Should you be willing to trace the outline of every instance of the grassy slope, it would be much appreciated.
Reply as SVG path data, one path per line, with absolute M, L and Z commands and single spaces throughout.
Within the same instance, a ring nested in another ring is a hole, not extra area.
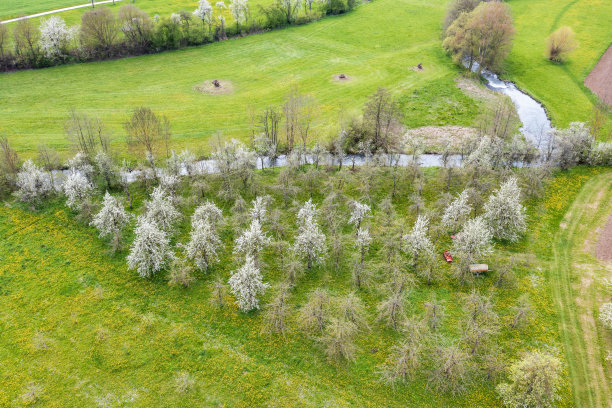
M 367 97 L 382 85 L 401 95 L 408 95 L 437 81 L 452 87 L 457 70 L 439 47 L 439 25 L 445 10 L 445 0 L 428 1 L 420 0 L 379 0 L 363 5 L 347 15 L 327 18 L 317 23 L 229 41 L 202 47 L 140 57 L 0 75 L 0 101 L 11 101 L 0 110 L 0 133 L 6 134 L 20 152 L 33 152 L 41 139 L 58 148 L 67 148 L 62 126 L 71 106 L 99 116 L 109 123 L 117 138 L 123 139 L 122 125 L 134 107 L 146 105 L 169 116 L 179 144 L 189 145 L 196 150 L 208 151 L 207 138 L 217 130 L 222 130 L 226 136 L 246 138 L 249 133 L 248 107 L 253 106 L 261 109 L 269 104 L 280 104 L 292 86 L 298 86 L 301 92 L 312 94 L 318 104 L 315 128 L 316 138 L 326 137 L 343 111 L 359 110 Z M 440 108 L 453 107 L 458 113 L 449 119 L 454 123 L 466 122 L 475 116 L 476 104 L 451 91 Z M 195 93 L 193 86 L 211 77 L 233 81 L 235 94 L 216 96 Z M 332 81 L 332 76 L 340 71 L 355 77 L 351 82 L 341 83 Z M 430 111 L 429 106 L 421 104 L 414 117 L 421 117 Z M 425 68 L 424 72 L 414 72 L 411 67 L 423 61 Z M 439 97 L 435 93 L 426 95 L 427 100 L 436 101 Z
M 612 9 L 608 0 L 541 0 L 536 2 L 528 0 L 514 0 L 507 2 L 511 5 L 517 33 L 512 51 L 505 65 L 505 77 L 516 82 L 518 86 L 531 94 L 545 105 L 556 126 L 564 126 L 574 121 L 586 121 L 590 116 L 596 97 L 584 84 L 585 78 L 612 41 Z M 550 62 L 544 57 L 545 41 L 549 34 L 561 26 L 571 26 L 576 33 L 579 47 L 566 64 L 557 64 Z
M 208 303 L 209 284 L 217 274 L 226 278 L 235 266 L 229 244 L 222 252 L 222 262 L 206 275 L 198 274 L 198 281 L 188 291 L 168 287 L 162 274 L 151 280 L 143 280 L 125 268 L 124 252 L 112 257 L 93 229 L 77 223 L 59 201 L 39 214 L 4 206 L 0 207 L 0 323 L 0 360 L 5 368 L 0 380 L 0 405 L 17 405 L 27 385 L 33 381 L 43 388 L 42 403 L 46 406 L 84 406 L 114 402 L 121 405 L 132 399 L 133 406 L 170 406 L 195 404 L 199 406 L 369 406 L 500 406 L 490 382 L 477 378 L 469 392 L 457 398 L 427 389 L 425 372 L 405 386 L 391 388 L 379 382 L 377 372 L 398 336 L 375 321 L 377 304 L 382 295 L 374 290 L 361 291 L 373 330 L 358 337 L 359 354 L 355 363 L 337 366 L 328 364 L 316 343 L 293 329 L 284 341 L 261 335 L 262 314 L 243 315 L 233 306 L 219 311 Z M 498 341 L 508 359 L 527 349 L 561 345 L 555 310 L 547 282 L 526 252 L 539 237 L 530 237 L 515 246 L 498 248 L 491 261 L 517 256 L 518 288 L 493 289 L 497 311 L 507 324 L 518 294 L 528 292 L 538 312 L 534 323 L 517 331 L 503 329 Z M 423 303 L 434 291 L 446 304 L 446 320 L 441 334 L 450 339 L 460 334 L 461 299 L 473 286 L 458 287 L 448 276 L 430 288 L 419 284 L 408 297 L 408 314 L 423 315 Z M 300 279 L 290 303 L 294 306 L 302 304 L 309 290 L 322 285 L 336 295 L 351 292 L 350 263 L 347 259 L 338 273 L 323 267 Z M 174 392 L 174 376 L 184 369 L 196 378 L 195 391 L 182 395 Z M 265 281 L 275 283 L 283 276 L 273 252 L 265 255 Z M 403 222 L 409 226 L 414 218 L 404 197 L 411 193 L 403 182 L 396 208 Z M 430 204 L 438 198 L 442 181 L 429 170 L 424 195 Z M 380 174 L 373 194 L 376 202 L 389 192 L 389 176 Z M 494 273 L 477 280 L 475 288 L 486 292 L 496 277 Z M 276 178 L 268 174 L 257 190 L 279 196 L 268 184 Z M 571 392 L 567 383 L 562 388 L 561 406 L 571 406 Z M 348 194 L 358 196 L 359 179 L 348 179 Z M 535 230 L 555 231 L 532 217 L 531 224 Z M 46 337 L 47 349 L 35 349 L 36 335 Z M 370 224 L 375 235 L 380 231 L 379 213 Z M 572 184 L 563 196 L 570 202 L 577 192 Z M 183 223 L 180 241 L 186 240 L 188 219 Z M 231 233 L 227 227 L 222 234 L 226 243 L 230 242 Z M 292 229 L 294 214 L 285 214 Z M 142 194 L 137 195 L 136 206 L 141 205 Z M 307 194 L 301 193 L 298 201 L 306 200 Z M 262 299 L 264 304 L 271 298 L 269 293 Z M 323 197 L 315 192 L 316 203 Z M 529 204 L 532 215 L 535 203 Z M 376 243 L 372 251 L 381 250 Z M 290 328 L 297 324 L 291 319 Z
M 593 250 L 597 235 L 595 231 L 605 225 L 610 211 L 612 200 L 612 173 L 608 172 L 594 178 L 584 185 L 563 219 L 562 226 L 554 236 L 553 257 L 550 266 L 550 277 L 553 284 L 553 293 L 560 315 L 560 327 L 567 352 L 576 406 L 601 407 L 608 407 L 612 405 L 612 397 L 609 384 L 610 376 L 605 359 L 610 340 L 605 338 L 605 332 L 595 320 L 604 291 L 601 284 L 601 278 L 610 276 L 609 270 L 593 256 Z

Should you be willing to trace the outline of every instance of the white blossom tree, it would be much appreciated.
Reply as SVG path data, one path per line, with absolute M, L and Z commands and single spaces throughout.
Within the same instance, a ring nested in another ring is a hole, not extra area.
M 33 204 L 38 203 L 42 198 L 46 198 L 53 188 L 50 177 L 48 177 L 43 170 L 34 164 L 31 160 L 26 160 L 17 175 L 16 184 L 18 188 L 17 195 L 21 201 Z
M 600 308 L 599 318 L 602 322 L 607 328 L 612 329 L 612 303 L 604 303 Z
M 482 137 L 477 148 L 465 159 L 464 165 L 475 168 L 475 169 L 484 170 L 490 169 L 492 165 L 492 140 L 490 136 Z
M 140 216 L 135 229 L 135 238 L 132 244 L 130 252 L 127 259 L 129 269 L 136 269 L 141 277 L 145 278 L 151 276 L 168 265 L 175 258 L 170 248 L 170 241 L 166 233 L 161 229 L 157 225 L 154 221 L 147 217 Z
M 271 197 L 266 195 L 267 196 L 259 196 L 253 201 L 253 205 L 250 211 L 251 219 L 259 221 L 260 224 L 266 221 L 267 214 L 267 207 L 270 201 L 271 201 Z
M 95 169 L 90 163 L 87 155 L 80 151 L 79 151 L 70 159 L 66 163 L 67 166 L 72 173 L 79 172 L 89 179 L 92 179 Z
M 526 407 L 541 408 L 547 408 L 555 406 L 555 402 L 561 399 L 559 393 L 559 389 L 561 385 L 562 365 L 561 361 L 556 357 L 545 352 L 537 351 L 533 351 L 528 353 L 520 360 L 511 365 L 508 371 L 508 376 L 511 383 L 502 383 L 497 386 L 497 390 L 502 400 L 506 406 L 514 408 L 522 408 Z
M 429 219 L 425 216 L 419 215 L 411 231 L 402 237 L 403 243 L 403 249 L 412 256 L 415 268 L 416 266 L 417 268 L 419 256 L 422 254 L 426 255 L 433 253 L 434 249 L 433 245 L 430 239 L 427 235 L 428 231 Z
M 297 254 L 307 259 L 307 265 L 309 269 L 312 267 L 313 263 L 317 263 L 323 260 L 326 251 L 325 236 L 320 229 L 317 219 L 317 210 L 315 205 L 309 199 L 298 213 L 298 220 L 299 224 L 298 235 L 294 244 L 294 249 Z
M 113 241 L 113 249 L 116 250 L 120 247 L 121 233 L 123 229 L 129 222 L 129 216 L 117 198 L 111 195 L 107 191 L 105 194 L 100 212 L 95 215 L 90 225 L 94 226 L 99 232 L 100 237 L 111 237 Z
M 175 207 L 170 196 L 168 195 L 163 187 L 159 186 L 154 189 L 149 201 L 145 202 L 145 217 L 159 226 L 163 231 L 167 233 L 171 232 L 173 225 L 181 216 L 179 212 Z
M 476 259 L 486 255 L 492 251 L 492 234 L 485 220 L 481 217 L 477 217 L 466 222 L 461 231 L 453 242 L 452 253 L 464 257 L 467 263 L 469 263 Z
M 196 208 L 191 218 L 192 226 L 198 221 L 204 221 L 209 222 L 211 226 L 215 227 L 222 223 L 224 218 L 223 215 L 222 210 L 217 207 L 212 201 L 207 201 Z
M 263 294 L 269 285 L 263 282 L 263 279 L 259 269 L 257 266 L 253 257 L 247 255 L 244 265 L 233 274 L 228 281 L 231 293 L 235 296 L 239 307 L 242 311 L 247 312 L 255 309 L 259 309 L 259 304 L 258 295 Z
M 453 200 L 445 210 L 441 220 L 442 225 L 448 230 L 455 233 L 463 224 L 467 219 L 472 210 L 472 208 L 469 202 L 469 195 L 467 190 L 464 190 Z
M 213 10 L 211 4 L 206 0 L 200 0 L 197 8 L 193 13 L 193 15 L 200 19 L 203 23 L 209 27 L 209 31 L 211 30 L 212 16 Z
M 370 215 L 371 209 L 369 205 L 355 201 L 351 203 L 352 208 L 351 215 L 348 223 L 355 226 L 356 229 L 359 229 L 363 220 Z
M 190 241 L 184 246 L 186 253 L 186 257 L 194 261 L 195 265 L 200 271 L 204 271 L 213 263 L 218 261 L 217 250 L 221 244 L 220 240 L 211 224 L 208 220 L 203 220 L 199 219 L 192 223 L 192 230 L 190 234 Z
M 118 171 L 111 158 L 107 153 L 103 151 L 99 151 L 94 158 L 94 162 L 97 172 L 104 180 L 106 182 L 106 186 L 110 188 L 113 181 L 117 179 L 117 175 Z
M 66 203 L 69 208 L 73 209 L 77 209 L 84 200 L 91 195 L 94 189 L 92 184 L 89 181 L 86 176 L 79 172 L 71 172 L 67 177 L 63 185 L 63 190 L 67 199 Z
M 270 243 L 270 239 L 262 230 L 261 225 L 258 220 L 253 220 L 248 229 L 244 230 L 240 237 L 236 241 L 234 249 L 234 253 L 241 254 L 257 259 L 260 252 Z
M 40 40 L 41 47 L 46 57 L 50 59 L 56 60 L 61 58 L 67 54 L 67 49 L 71 41 L 74 39 L 77 32 L 76 27 L 70 28 L 66 25 L 64 20 L 57 16 L 53 16 L 47 19 L 43 18 L 41 21 L 40 30 L 41 35 Z
M 508 240 L 512 242 L 517 241 L 521 234 L 525 233 L 526 227 L 526 219 L 525 208 L 521 203 L 521 190 L 518 185 L 516 177 L 510 177 L 506 182 L 501 185 L 500 189 L 490 196 L 484 207 L 484 217 L 494 237 Z
M 233 15 L 235 19 L 239 28 L 245 22 L 247 18 L 248 8 L 248 0 L 231 0 L 229 8 Z
M 355 241 L 355 245 L 359 251 L 360 257 L 360 264 L 362 265 L 364 264 L 365 256 L 369 249 L 372 242 L 372 237 L 371 237 L 368 229 L 360 228 L 359 227 Z

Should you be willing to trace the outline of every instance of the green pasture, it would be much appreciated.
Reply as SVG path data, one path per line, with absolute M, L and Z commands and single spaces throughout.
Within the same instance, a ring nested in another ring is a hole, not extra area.
M 508 2 L 512 9 L 516 32 L 513 48 L 505 65 L 504 77 L 513 81 L 521 88 L 543 103 L 552 119 L 555 126 L 563 127 L 574 121 L 588 121 L 598 98 L 584 85 L 585 78 L 612 42 L 612 8 L 608 0 L 512 0 Z M 575 31 L 579 47 L 571 56 L 568 62 L 561 64 L 548 61 L 544 56 L 546 39 L 553 31 L 562 26 L 569 26 Z
M 0 381 L 0 405 L 21 406 L 24 393 L 34 385 L 40 390 L 38 405 L 69 407 L 101 405 L 160 406 L 250 407 L 255 406 L 353 407 L 420 406 L 499 407 L 493 382 L 474 372 L 467 392 L 458 396 L 437 392 L 427 385 L 427 371 L 431 364 L 430 357 L 424 356 L 424 369 L 411 382 L 393 388 L 381 382 L 379 373 L 399 335 L 377 321 L 376 305 L 385 296 L 379 285 L 384 264 L 381 244 L 376 240 L 367 261 L 380 266 L 372 285 L 357 292 L 365 303 L 371 331 L 362 331 L 357 338 L 358 351 L 355 363 L 329 363 L 318 343 L 297 329 L 296 309 L 304 303 L 309 290 L 324 286 L 335 297 L 356 290 L 351 282 L 351 228 L 344 227 L 346 252 L 339 271 L 333 271 L 328 263 L 302 275 L 290 298 L 291 315 L 286 339 L 264 334 L 262 312 L 243 314 L 232 304 L 220 310 L 209 303 L 210 285 L 218 275 L 225 279 L 240 264 L 231 254 L 234 232 L 230 221 L 222 229 L 221 262 L 205 274 L 198 273 L 196 283 L 188 289 L 168 287 L 164 271 L 152 279 L 143 279 L 125 267 L 126 249 L 112 256 L 105 241 L 98 238 L 94 229 L 78 222 L 60 198 L 35 213 L 16 203 L 0 208 L 0 328 L 0 356 L 4 369 Z M 542 200 L 528 201 L 529 234 L 516 245 L 499 244 L 488 261 L 495 270 L 514 256 L 516 279 L 515 286 L 494 288 L 497 272 L 492 272 L 463 287 L 450 277 L 450 268 L 440 259 L 442 278 L 430 286 L 419 281 L 407 297 L 407 314 L 424 317 L 423 304 L 434 292 L 446 307 L 445 317 L 438 342 L 458 341 L 461 334 L 462 298 L 473 289 L 492 295 L 503 328 L 495 340 L 507 361 L 519 356 L 522 351 L 546 348 L 573 364 L 565 366 L 559 407 L 575 406 L 572 389 L 575 360 L 581 363 L 584 353 L 570 355 L 558 326 L 565 323 L 565 316 L 557 306 L 558 296 L 551 289 L 560 272 L 547 273 L 547 257 L 540 255 L 552 247 L 559 230 L 558 222 L 585 185 L 601 188 L 601 170 L 580 169 L 556 176 Z M 282 194 L 274 186 L 279 170 L 261 173 L 256 177 L 257 193 L 273 195 L 291 236 L 295 227 L 295 210 L 282 204 Z M 383 215 L 375 205 L 391 192 L 391 169 L 377 170 L 375 186 L 370 190 L 375 216 L 367 222 L 374 236 L 381 234 Z M 415 217 L 407 198 L 413 191 L 408 170 L 400 170 L 400 187 L 394 204 L 401 224 L 409 228 Z M 508 328 L 513 306 L 521 293 L 528 293 L 537 312 L 531 324 L 515 331 Z M 440 197 L 445 182 L 438 170 L 426 170 L 423 196 L 429 207 Z M 278 256 L 270 248 L 264 255 L 264 279 L 272 284 L 284 279 Z M 364 180 L 359 171 L 349 174 L 343 191 L 350 197 L 360 198 Z M 193 389 L 182 393 L 177 391 L 175 379 L 180 372 L 188 372 L 194 381 Z M 205 198 L 215 200 L 229 217 L 231 205 L 215 198 L 219 182 L 209 178 L 210 190 Z M 310 198 L 299 173 L 292 177 L 292 185 L 299 187 L 298 203 Z M 336 174 L 321 175 L 321 180 L 312 197 L 319 204 L 324 197 L 324 185 Z M 185 218 L 174 241 L 183 242 L 188 238 L 189 218 Z M 139 187 L 134 191 L 136 212 L 140 211 L 145 194 Z M 274 293 L 271 289 L 262 299 L 264 306 Z M 252 192 L 241 191 L 247 201 L 255 197 Z M 451 240 L 445 236 L 438 245 L 449 245 Z M 581 336 L 581 332 L 570 332 L 568 336 Z M 184 209 L 186 215 L 193 209 L 191 205 Z M 462 186 L 453 183 L 453 192 Z
M 61 150 L 68 148 L 63 126 L 71 108 L 100 117 L 108 124 L 122 153 L 124 136 L 122 124 L 127 120 L 132 110 L 143 105 L 169 117 L 177 147 L 188 146 L 197 152 L 210 152 L 208 138 L 218 130 L 228 138 L 248 139 L 250 132 L 249 109 L 261 110 L 269 105 L 280 105 L 293 86 L 316 102 L 314 137 L 321 140 L 336 134 L 339 121 L 352 114 L 359 113 L 366 99 L 380 87 L 386 87 L 397 95 L 412 98 L 417 109 L 410 109 L 410 100 L 402 101 L 407 113 L 406 124 L 422 123 L 424 114 L 442 117 L 438 124 L 469 124 L 478 113 L 477 104 L 456 89 L 453 78 L 460 72 L 439 47 L 439 24 L 445 12 L 446 1 L 404 0 L 378 0 L 361 6 L 346 15 L 326 18 L 315 23 L 194 48 L 118 60 L 58 67 L 0 75 L 0 132 L 8 137 L 18 151 L 32 156 L 41 140 Z M 204 81 L 215 78 L 232 81 L 234 90 L 230 95 L 209 95 L 196 92 L 193 87 Z M 353 79 L 338 83 L 332 77 L 343 72 Z M 425 69 L 418 73 L 412 68 L 422 61 Z M 435 109 L 453 111 L 459 114 L 436 114 Z M 440 88 L 448 89 L 444 94 L 437 93 Z M 414 93 L 420 89 L 430 90 L 423 93 Z

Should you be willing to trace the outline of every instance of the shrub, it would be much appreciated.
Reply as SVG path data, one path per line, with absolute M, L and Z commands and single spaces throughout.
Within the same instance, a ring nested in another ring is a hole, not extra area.
M 578 45 L 575 39 L 575 35 L 573 31 L 570 27 L 564 26 L 555 31 L 547 38 L 546 47 L 546 56 L 550 61 L 561 62 L 566 61 L 570 53 L 576 49 Z
M 119 31 L 116 18 L 110 9 L 102 7 L 86 11 L 81 17 L 80 40 L 81 44 L 92 56 L 106 58 L 111 57 L 114 53 Z
M 139 9 L 132 4 L 128 4 L 119 8 L 118 17 L 119 23 L 126 40 L 127 46 L 134 52 L 144 52 L 148 50 L 151 44 L 154 28 L 153 22 L 147 13 Z
M 479 5 L 482 0 L 454 0 L 450 5 L 445 19 L 444 26 L 445 32 L 462 13 L 470 13 Z
M 470 13 L 462 13 L 447 30 L 443 46 L 458 64 L 468 63 L 470 71 L 475 63 L 479 63 L 479 70 L 484 69 L 494 70 L 499 68 L 502 62 L 510 50 L 514 33 L 509 6 L 501 2 L 488 2 L 481 4 Z

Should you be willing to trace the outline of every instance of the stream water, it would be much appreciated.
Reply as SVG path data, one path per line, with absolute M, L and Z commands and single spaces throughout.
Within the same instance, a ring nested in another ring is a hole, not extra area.
M 520 130 L 526 140 L 532 143 L 537 148 L 541 150 L 546 146 L 549 138 L 549 133 L 552 128 L 544 107 L 534 99 L 520 90 L 511 82 L 500 80 L 497 75 L 484 70 L 481 75 L 487 82 L 487 87 L 493 91 L 505 94 L 513 101 L 522 124 Z M 423 154 L 418 157 L 418 165 L 422 167 L 439 167 L 443 165 L 442 156 L 438 154 Z M 211 159 L 198 161 L 195 165 L 195 172 L 200 174 L 217 173 L 218 169 L 215 161 Z M 283 167 L 287 165 L 287 155 L 281 155 L 274 159 L 264 158 L 263 167 Z M 358 155 L 347 155 L 343 161 L 343 166 L 360 166 L 366 164 L 366 157 Z M 398 161 L 399 166 L 407 166 L 413 162 L 412 155 L 400 154 Z M 136 180 L 140 174 L 139 170 L 134 170 L 122 176 L 129 182 Z M 459 165 L 461 161 L 461 155 L 452 155 L 448 160 L 448 164 L 455 166 Z M 61 176 L 55 179 L 58 184 L 62 183 L 62 178 L 68 174 L 68 169 L 54 172 Z M 306 162 L 313 163 L 313 158 L 306 156 Z M 257 164 L 258 169 L 262 169 L 262 163 L 258 159 Z M 181 173 L 187 176 L 187 170 L 182 168 Z
M 496 74 L 484 70 L 481 75 L 487 82 L 487 87 L 492 90 L 507 95 L 513 102 L 522 125 L 520 130 L 527 140 L 540 150 L 546 146 L 549 140 L 549 134 L 552 129 L 551 123 L 543 106 L 529 95 L 518 89 L 514 83 L 500 80 Z

